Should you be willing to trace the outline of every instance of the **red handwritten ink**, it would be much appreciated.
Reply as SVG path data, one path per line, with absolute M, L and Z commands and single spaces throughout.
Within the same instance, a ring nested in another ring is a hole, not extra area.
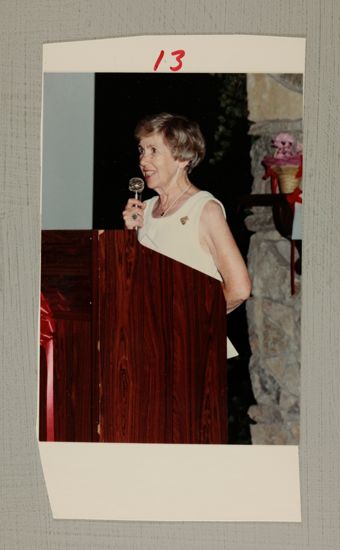
M 182 61 L 183 56 L 184 58 L 185 52 L 184 50 L 176 50 L 172 52 L 171 51 L 171 55 L 175 56 L 178 63 L 178 65 L 174 67 L 171 67 L 170 65 L 170 70 L 174 72 L 179 71 L 182 67 L 183 64 Z
M 161 51 L 157 59 L 153 69 L 155 71 L 157 71 L 158 68 L 160 63 L 164 56 L 164 50 L 161 50 Z
M 180 49 L 179 50 L 175 50 L 171 52 L 171 55 L 175 57 L 178 64 L 174 66 L 170 66 L 170 70 L 174 72 L 175 72 L 179 71 L 182 67 L 183 66 L 182 59 L 185 55 L 185 51 Z M 159 55 L 154 65 L 153 70 L 156 72 L 164 56 L 164 50 L 161 50 Z

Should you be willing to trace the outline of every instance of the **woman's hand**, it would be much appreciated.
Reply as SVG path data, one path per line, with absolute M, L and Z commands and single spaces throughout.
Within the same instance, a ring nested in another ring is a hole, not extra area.
M 123 212 L 123 217 L 126 228 L 130 230 L 139 227 L 143 227 L 144 217 L 144 211 L 146 204 L 137 199 L 132 198 L 128 200 L 128 201 Z

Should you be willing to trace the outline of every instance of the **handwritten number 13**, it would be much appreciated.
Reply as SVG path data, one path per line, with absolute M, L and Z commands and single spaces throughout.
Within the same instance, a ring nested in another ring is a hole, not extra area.
M 185 55 L 185 51 L 183 50 L 176 50 L 171 52 L 171 55 L 175 57 L 178 64 L 174 67 L 170 66 L 170 70 L 174 72 L 178 71 L 182 68 L 183 62 L 182 64 L 182 59 Z M 164 50 L 161 50 L 161 51 L 155 63 L 153 70 L 156 72 L 164 56 Z

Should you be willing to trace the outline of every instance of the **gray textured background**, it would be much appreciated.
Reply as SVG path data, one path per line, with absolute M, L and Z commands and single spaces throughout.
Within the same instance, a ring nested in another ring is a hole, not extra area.
M 339 228 L 340 186 L 339 180 L 340 148 L 339 144 L 340 112 L 340 5 L 338 0 L 180 0 L 176 1 L 136 0 L 0 0 L 1 72 L 0 147 L 2 195 L 0 208 L 2 269 L 0 282 L 2 306 L 1 355 L 2 359 L 0 413 L 1 436 L 1 485 L 0 514 L 2 537 L 0 542 L 1 548 L 42 550 L 131 549 L 145 550 L 214 549 L 261 550 L 268 549 L 338 549 L 340 542 L 340 447 L 339 334 L 340 302 L 339 281 L 340 263 Z M 303 524 L 210 524 L 53 521 L 51 516 L 35 439 L 38 292 L 39 288 L 40 204 L 40 113 L 42 42 L 161 33 L 172 34 L 250 33 L 307 37 L 307 58 L 304 141 L 305 161 L 304 184 L 305 224 L 303 302 L 301 480 L 302 484 Z

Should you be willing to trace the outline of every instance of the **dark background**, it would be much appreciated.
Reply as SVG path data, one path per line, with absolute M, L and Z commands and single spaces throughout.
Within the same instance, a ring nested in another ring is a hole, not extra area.
M 247 113 L 246 75 L 187 74 L 141 73 L 97 73 L 95 77 L 95 125 L 93 229 L 123 229 L 122 212 L 129 196 L 128 181 L 132 177 L 141 175 L 138 164 L 137 144 L 134 137 L 134 129 L 138 121 L 146 115 L 165 111 L 183 115 L 198 122 L 206 141 L 206 158 L 190 175 L 190 180 L 198 187 L 214 194 L 225 206 L 229 225 L 244 258 L 246 259 L 250 235 L 243 222 L 246 213 L 237 211 L 237 197 L 250 193 L 252 181 L 250 165 L 250 150 L 251 142 L 248 132 L 249 124 Z M 228 316 L 228 334 L 240 354 L 238 358 L 228 361 L 229 393 L 229 431 L 230 443 L 250 443 L 248 407 L 255 402 L 250 383 L 248 366 L 250 354 L 245 308 L 242 306 Z M 143 193 L 143 199 L 149 198 L 153 193 L 146 189 Z
M 236 196 L 250 192 L 251 182 L 249 149 L 250 139 L 247 133 L 249 125 L 246 116 L 242 118 L 236 111 L 244 101 L 246 114 L 246 75 L 175 74 L 102 73 L 95 76 L 95 137 L 94 160 L 94 196 L 93 225 L 94 229 L 123 228 L 121 213 L 129 194 L 127 188 L 130 177 L 141 175 L 138 165 L 137 145 L 134 136 L 134 129 L 138 121 L 146 115 L 164 111 L 184 115 L 198 122 L 206 141 L 207 151 L 205 160 L 191 173 L 190 178 L 197 187 L 210 191 L 222 201 L 227 209 Z M 223 143 L 216 141 L 215 136 L 225 112 L 223 93 L 229 81 L 235 86 L 235 77 L 239 80 L 234 105 L 228 105 L 229 113 L 227 124 L 230 135 Z M 220 148 L 224 148 L 224 157 L 213 164 L 214 156 Z M 143 196 L 147 198 L 152 195 L 146 191 Z

